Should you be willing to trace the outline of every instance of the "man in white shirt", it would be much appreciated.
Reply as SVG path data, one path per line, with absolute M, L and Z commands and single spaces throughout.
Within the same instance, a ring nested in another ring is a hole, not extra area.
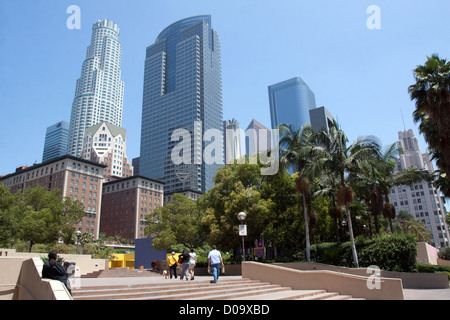
M 216 249 L 216 245 L 212 245 L 212 249 L 209 253 L 208 258 L 208 267 L 212 269 L 212 271 L 214 278 L 214 283 L 217 283 L 219 277 L 220 271 L 220 267 L 222 266 L 223 267 L 224 266 L 222 257 L 221 256 L 220 252 Z

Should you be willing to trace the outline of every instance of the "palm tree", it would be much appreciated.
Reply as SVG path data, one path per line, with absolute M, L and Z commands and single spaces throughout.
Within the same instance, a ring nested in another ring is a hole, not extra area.
M 397 219 L 395 228 L 402 233 L 407 234 L 411 234 L 420 242 L 427 242 L 432 238 L 430 233 L 428 229 L 424 225 L 424 224 L 416 220 L 412 215 L 405 211 L 401 210 L 398 215 L 398 219 Z
M 443 171 L 439 175 L 439 179 L 445 180 L 449 181 L 450 171 L 450 63 L 445 59 L 440 59 L 437 54 L 433 54 L 432 57 L 427 57 L 426 64 L 417 66 L 414 72 L 416 83 L 410 86 L 408 89 L 411 99 L 416 101 L 416 109 L 413 113 L 415 122 L 420 122 L 419 129 L 424 136 L 429 146 L 430 151 L 438 166 Z M 446 196 L 450 196 L 450 184 L 441 181 L 439 185 L 448 187 L 442 190 Z
M 351 212 L 348 205 L 353 201 L 354 196 L 353 191 L 346 181 L 346 176 L 358 174 L 362 167 L 367 166 L 367 162 L 375 156 L 377 152 L 377 146 L 373 138 L 369 137 L 365 138 L 361 138 L 347 147 L 348 139 L 344 132 L 339 127 L 335 120 L 329 132 L 323 131 L 318 132 L 316 136 L 317 151 L 320 155 L 321 160 L 315 163 L 320 164 L 326 170 L 335 172 L 339 176 L 340 187 L 337 193 L 337 199 L 339 204 L 345 206 L 348 222 L 349 233 L 351 242 L 352 252 L 355 267 L 359 267 L 358 258 L 354 239 Z
M 367 162 L 368 166 L 362 168 L 358 175 L 357 179 L 364 181 L 371 193 L 370 201 L 371 210 L 375 220 L 376 233 L 379 233 L 378 216 L 382 211 L 384 218 L 388 219 L 391 232 L 393 232 L 392 220 L 397 215 L 394 207 L 389 201 L 389 194 L 391 189 L 395 186 L 408 185 L 425 180 L 429 182 L 430 178 L 428 171 L 415 168 L 411 168 L 404 170 L 395 173 L 395 167 L 399 151 L 395 142 L 386 148 L 383 152 L 378 151 L 374 154 L 375 156 L 372 160 Z
M 280 131 L 280 148 L 281 156 L 280 161 L 281 167 L 291 168 L 296 171 L 294 176 L 298 193 L 302 195 L 303 205 L 303 209 L 305 224 L 306 260 L 310 263 L 310 247 L 309 224 L 307 205 L 306 198 L 310 191 L 310 173 L 308 169 L 312 160 L 312 151 L 314 147 L 311 143 L 311 140 L 315 133 L 310 125 L 306 125 L 298 130 L 295 130 L 292 125 L 280 124 L 278 127 Z

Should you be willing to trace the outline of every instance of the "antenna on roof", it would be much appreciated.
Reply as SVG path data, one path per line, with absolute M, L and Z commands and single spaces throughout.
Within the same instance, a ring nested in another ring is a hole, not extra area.
M 404 131 L 406 131 L 406 129 L 403 115 L 401 107 L 400 109 L 401 115 L 404 128 Z

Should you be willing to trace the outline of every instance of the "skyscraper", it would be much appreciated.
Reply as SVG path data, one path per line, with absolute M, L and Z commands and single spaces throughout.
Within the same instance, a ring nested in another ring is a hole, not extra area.
M 120 67 L 121 59 L 121 44 L 119 41 L 119 28 L 114 22 L 107 20 L 100 20 L 95 23 L 92 28 L 92 33 L 91 42 L 87 49 L 86 58 L 83 63 L 82 68 L 81 75 L 76 84 L 75 96 L 73 101 L 70 122 L 68 153 L 75 156 L 80 156 L 82 149 L 85 129 L 94 125 L 102 121 L 106 121 L 117 126 L 122 126 L 122 116 L 124 84 L 120 79 L 121 75 Z
M 47 161 L 67 154 L 67 149 L 69 130 L 69 123 L 62 121 L 51 126 L 46 129 L 46 133 L 43 154 L 42 163 Z
M 146 49 L 142 114 L 140 161 L 140 174 L 152 178 L 165 182 L 165 192 L 170 193 L 189 189 L 195 191 L 204 192 L 213 186 L 213 178 L 219 166 L 223 161 L 223 124 L 220 44 L 217 32 L 211 27 L 211 15 L 204 15 L 186 18 L 171 24 L 160 33 L 153 44 Z M 220 160 L 210 164 L 205 158 L 208 146 L 214 142 L 221 145 L 212 152 L 212 156 Z M 210 132 L 221 133 L 215 135 L 216 139 L 209 137 Z M 184 161 L 174 161 L 174 153 Z
M 304 124 L 310 124 L 310 119 L 309 110 L 316 108 L 315 95 L 300 77 L 297 77 L 272 85 L 268 87 L 272 130 L 282 123 L 291 124 L 296 131 L 301 128 Z
M 236 160 L 241 158 L 241 146 L 240 133 L 239 124 L 235 118 L 230 121 L 224 121 L 224 144 L 225 164 L 233 164 L 235 159 Z
M 246 154 L 250 157 L 255 156 L 255 154 L 259 154 L 264 151 L 270 150 L 272 147 L 272 135 L 271 130 L 266 127 L 254 119 L 250 123 L 245 132 Z
M 88 160 L 89 160 L 103 164 L 107 166 L 104 170 L 104 178 L 107 182 L 116 179 L 129 177 L 133 175 L 133 168 L 128 159 L 126 153 L 126 130 L 120 127 L 111 124 L 107 122 L 101 122 L 91 127 L 85 129 L 85 137 L 81 156 L 79 157 Z
M 446 211 L 444 204 L 443 197 L 431 182 L 422 181 L 409 186 L 403 185 L 392 188 L 389 197 L 395 208 L 397 213 L 401 210 L 405 211 L 412 215 L 417 220 L 423 223 L 425 227 L 429 230 L 432 236 L 432 244 L 438 248 L 449 246 L 449 234 L 448 227 L 445 221 Z M 421 153 L 419 143 L 412 130 L 398 132 L 399 139 L 397 143 L 399 149 L 403 151 L 398 160 L 394 171 L 397 172 L 414 167 L 420 169 L 428 170 L 431 174 L 434 170 L 433 165 L 429 153 Z

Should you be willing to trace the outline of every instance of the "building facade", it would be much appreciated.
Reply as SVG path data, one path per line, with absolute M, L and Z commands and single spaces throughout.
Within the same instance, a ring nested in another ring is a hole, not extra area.
M 46 129 L 46 133 L 43 153 L 42 162 L 45 162 L 50 160 L 67 154 L 67 150 L 69 131 L 69 123 L 65 121 L 62 121 L 50 126 Z
M 389 197 L 395 208 L 397 213 L 401 210 L 405 211 L 412 215 L 415 219 L 423 223 L 425 227 L 429 230 L 432 236 L 432 245 L 438 248 L 449 246 L 449 232 L 448 227 L 445 221 L 446 211 L 443 196 L 430 182 L 423 181 L 409 186 L 403 185 L 392 188 Z M 422 153 L 417 139 L 411 129 L 406 131 L 402 131 L 398 133 L 399 137 L 397 144 L 398 148 L 403 151 L 398 160 L 395 169 L 395 173 L 412 167 L 420 169 L 428 170 L 431 174 L 434 170 L 433 164 L 428 153 Z
M 87 128 L 86 127 L 81 158 L 103 164 L 107 166 L 104 170 L 104 176 L 105 182 L 115 179 L 129 177 L 133 175 L 133 168 L 126 154 L 126 130 L 122 128 L 106 122 L 101 122 L 91 127 Z
M 75 95 L 72 106 L 69 134 L 68 153 L 75 156 L 79 156 L 82 151 L 85 129 L 94 125 L 102 121 L 106 121 L 117 126 L 122 126 L 122 119 L 124 84 L 121 80 L 121 72 L 120 68 L 121 60 L 121 52 L 122 46 L 119 40 L 119 28 L 114 22 L 107 20 L 96 21 L 92 28 L 92 33 L 91 42 L 87 49 L 86 58 L 83 63 L 80 77 L 76 83 Z
M 229 121 L 224 121 L 224 144 L 225 164 L 233 164 L 235 160 L 242 158 L 241 149 L 241 144 L 240 131 L 239 124 L 236 119 L 233 119 Z
M 177 192 L 183 190 L 194 190 L 202 193 L 213 187 L 213 178 L 218 168 L 223 162 L 223 124 L 220 44 L 217 32 L 212 28 L 210 15 L 189 17 L 176 22 L 164 29 L 158 36 L 155 43 L 146 48 L 143 96 L 139 174 L 163 181 L 167 192 Z M 209 164 L 203 158 L 203 151 L 212 140 L 206 132 L 217 132 L 222 140 L 214 142 L 219 145 L 215 150 L 214 157 L 220 160 Z M 183 151 L 175 155 L 182 157 L 183 161 L 174 161 L 174 147 Z
M 91 234 L 94 238 L 98 240 L 100 221 L 102 190 L 104 165 L 74 157 L 69 155 L 67 155 L 29 167 L 23 167 L 14 173 L 0 177 L 0 181 L 13 192 L 22 192 L 27 188 L 32 188 L 38 186 L 42 186 L 50 190 L 57 188 L 61 190 L 62 197 L 68 197 L 74 200 L 78 200 L 84 205 L 85 215 L 79 223 L 73 227 L 77 230 Z
M 271 130 L 254 119 L 250 123 L 245 132 L 246 153 L 249 157 L 249 158 L 259 154 L 264 151 L 270 150 L 272 146 L 272 137 Z
M 316 108 L 315 96 L 306 83 L 299 77 L 294 78 L 271 85 L 268 88 L 272 130 L 282 123 L 292 125 L 295 130 L 299 130 L 304 125 L 310 123 L 310 119 L 309 110 Z
M 322 106 L 322 107 L 311 109 L 309 111 L 311 125 L 313 129 L 317 132 L 323 130 L 330 133 L 330 129 L 333 124 L 334 120 L 333 116 L 331 114 L 326 108 Z
M 141 176 L 134 176 L 104 183 L 103 188 L 102 207 L 100 228 L 100 232 L 104 233 L 106 237 L 115 236 L 132 240 L 145 237 L 144 230 L 146 225 L 145 221 L 145 217 L 158 207 L 164 206 L 164 184 L 159 181 Z

